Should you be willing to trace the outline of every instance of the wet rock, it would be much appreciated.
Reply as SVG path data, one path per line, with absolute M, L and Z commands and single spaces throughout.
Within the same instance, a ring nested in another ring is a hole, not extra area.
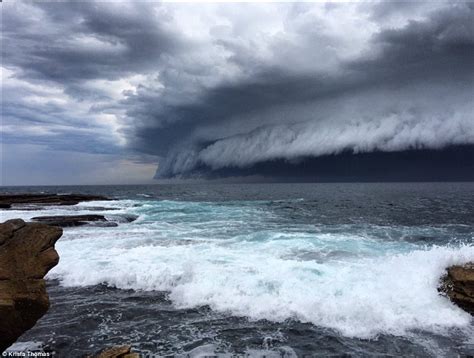
M 91 356 L 88 358 L 138 358 L 141 356 L 137 353 L 135 353 L 131 351 L 131 346 L 129 345 L 124 345 L 122 346 L 115 346 L 104 350 L 92 357 Z
M 127 223 L 129 223 L 134 221 L 139 217 L 138 215 L 128 214 L 122 216 Z
M 34 221 L 41 222 L 49 225 L 63 227 L 71 227 L 88 225 L 92 222 L 99 222 L 108 223 L 106 218 L 102 215 L 74 215 L 70 216 L 40 216 L 31 218 Z M 110 226 L 118 226 L 114 223 L 110 223 Z
M 13 219 L 0 224 L 0 352 L 2 352 L 27 330 L 33 327 L 37 320 L 45 314 L 49 306 L 49 298 L 46 291 L 44 277 L 48 271 L 58 263 L 59 257 L 54 247 L 55 243 L 62 235 L 62 229 L 38 223 L 27 223 L 19 219 Z
M 139 217 L 138 215 L 128 214 L 122 214 L 118 215 L 113 215 L 109 216 L 114 219 L 113 220 L 118 222 L 121 223 L 129 223 L 134 221 Z
M 101 211 L 99 212 L 106 211 L 116 211 L 121 209 L 117 207 L 111 207 L 93 206 L 83 206 L 77 208 L 81 210 L 96 211 Z
M 472 315 L 474 315 L 474 261 L 461 266 L 452 266 L 447 269 L 447 273 L 441 280 L 440 291 L 445 294 L 456 304 Z
M 0 208 L 9 208 L 9 207 L 21 204 L 40 205 L 75 205 L 81 202 L 86 201 L 109 200 L 111 199 L 101 196 L 95 195 L 73 194 L 6 194 L 2 194 L 0 197 Z

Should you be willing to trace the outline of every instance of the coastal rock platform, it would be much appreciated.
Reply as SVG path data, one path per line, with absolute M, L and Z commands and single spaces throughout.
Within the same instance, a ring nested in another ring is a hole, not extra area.
M 62 229 L 39 223 L 26 223 L 20 219 L 13 219 L 0 224 L 0 353 L 15 342 L 17 338 L 27 330 L 33 327 L 37 320 L 45 314 L 49 307 L 49 299 L 46 289 L 44 277 L 50 269 L 57 265 L 59 257 L 54 247 L 55 243 L 62 236 Z
M 111 200 L 103 196 L 95 195 L 73 194 L 2 194 L 0 197 L 0 208 L 5 209 L 11 208 L 12 206 L 23 205 L 74 205 L 84 201 L 96 201 Z

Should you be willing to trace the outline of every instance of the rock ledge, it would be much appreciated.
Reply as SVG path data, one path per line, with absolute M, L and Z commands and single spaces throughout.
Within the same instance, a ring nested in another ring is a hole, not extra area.
M 33 327 L 37 320 L 45 314 L 49 307 L 49 298 L 47 294 L 44 277 L 48 271 L 58 263 L 59 257 L 54 247 L 55 243 L 62 236 L 62 228 L 53 227 L 38 223 L 26 223 L 20 219 L 13 219 L 0 224 L 0 353 L 15 342 L 17 338 L 27 330 Z
M 66 227 L 83 226 L 88 224 L 92 222 L 98 222 L 107 223 L 111 226 L 117 226 L 117 223 L 109 222 L 103 215 L 90 214 L 86 215 L 81 215 L 59 216 L 42 216 L 34 217 L 30 220 L 44 223 L 49 225 L 62 227 Z
M 111 200 L 105 197 L 97 195 L 71 194 L 0 194 L 0 208 L 7 209 L 13 206 L 25 204 L 32 205 L 75 205 L 82 201 Z

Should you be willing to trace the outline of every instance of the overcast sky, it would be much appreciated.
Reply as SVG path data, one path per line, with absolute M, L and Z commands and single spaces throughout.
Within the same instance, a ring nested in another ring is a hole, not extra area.
M 302 158 L 315 158 L 342 153 L 393 152 L 474 145 L 474 3 L 448 2 L 274 3 L 137 3 L 49 2 L 45 3 L 2 3 L 2 52 L 2 184 L 69 184 L 150 183 L 154 178 L 200 178 L 230 169 L 236 177 L 269 162 L 297 163 Z

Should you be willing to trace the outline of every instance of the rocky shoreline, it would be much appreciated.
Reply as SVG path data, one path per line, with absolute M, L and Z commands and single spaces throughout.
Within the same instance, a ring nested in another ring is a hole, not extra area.
M 4 352 L 10 346 L 26 331 L 32 328 L 35 324 L 47 311 L 49 307 L 49 298 L 44 277 L 59 261 L 59 256 L 54 246 L 63 233 L 62 227 L 81 226 L 97 222 L 105 226 L 117 226 L 117 223 L 108 221 L 103 215 L 75 215 L 71 216 L 41 216 L 32 218 L 32 222 L 26 222 L 21 219 L 12 219 L 0 224 L 0 353 Z M 65 205 L 75 205 L 83 201 L 112 200 L 103 196 L 75 194 L 8 194 L 0 196 L 0 209 L 22 208 L 26 205 L 33 210 L 41 209 L 46 206 Z M 107 348 L 91 357 L 106 358 L 139 358 L 138 354 L 132 352 L 130 345 Z M 128 223 L 136 218 L 124 218 Z
M 63 232 L 61 228 L 40 223 L 28 223 L 20 219 L 13 219 L 0 224 L 0 353 L 2 353 L 15 342 L 25 332 L 33 327 L 36 323 L 47 311 L 49 307 L 49 298 L 44 277 L 59 261 L 59 256 L 54 246 L 61 236 Z M 91 357 L 102 358 L 139 358 L 139 354 L 132 352 L 130 345 L 107 348 Z

